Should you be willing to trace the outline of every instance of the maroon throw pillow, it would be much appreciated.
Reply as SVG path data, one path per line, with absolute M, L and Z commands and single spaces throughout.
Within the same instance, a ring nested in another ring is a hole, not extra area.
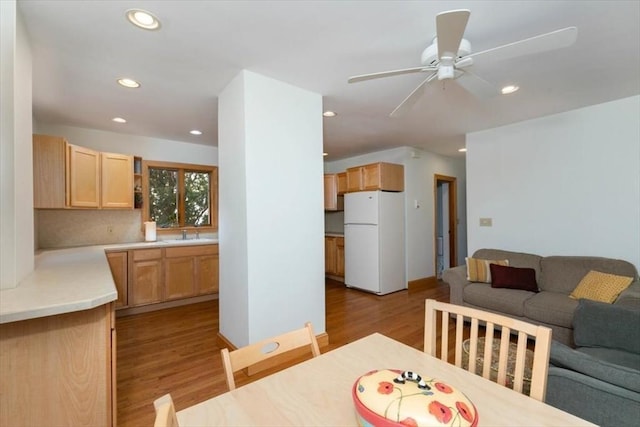
M 490 268 L 492 280 L 491 287 L 494 288 L 506 288 L 523 290 L 535 292 L 539 292 L 535 276 L 535 270 L 532 268 L 521 268 L 506 266 L 502 266 L 495 264 L 490 264 Z

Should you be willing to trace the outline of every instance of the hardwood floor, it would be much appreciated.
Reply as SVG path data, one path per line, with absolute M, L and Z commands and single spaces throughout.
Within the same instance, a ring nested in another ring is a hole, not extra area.
M 227 391 L 216 336 L 218 332 L 218 300 L 118 318 L 116 322 L 117 338 L 117 362 L 118 426 L 153 426 L 154 415 L 153 400 L 170 391 L 172 395 L 177 411 Z M 449 301 L 449 286 L 441 282 L 435 288 L 413 291 L 403 291 L 383 296 L 378 296 L 347 288 L 341 283 L 327 279 L 326 286 L 326 330 L 329 336 L 329 346 L 320 350 L 325 352 L 373 333 L 378 332 L 418 349 L 423 348 L 424 318 L 424 299 L 431 298 L 444 301 Z M 238 385 L 248 382 L 247 378 L 237 378 Z

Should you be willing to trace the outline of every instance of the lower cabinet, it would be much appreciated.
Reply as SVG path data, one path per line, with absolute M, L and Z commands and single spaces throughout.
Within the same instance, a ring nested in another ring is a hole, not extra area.
M 136 306 L 160 302 L 163 300 L 163 268 L 162 249 L 129 250 L 130 269 L 129 270 L 129 298 L 130 306 Z
M 117 252 L 107 252 L 106 256 L 109 264 L 118 295 L 118 298 L 115 303 L 116 308 L 124 308 L 128 306 L 128 251 L 119 251 Z
M 0 426 L 116 426 L 116 350 L 114 304 L 109 303 L 91 309 L 1 324 L 0 326 Z
M 195 245 L 148 249 L 137 249 L 128 251 L 128 263 L 129 267 L 128 276 L 128 307 L 132 307 L 187 298 L 201 295 L 218 293 L 219 287 L 219 245 Z
M 344 237 L 336 236 L 325 236 L 325 274 L 328 276 L 333 276 L 339 278 L 344 278 Z

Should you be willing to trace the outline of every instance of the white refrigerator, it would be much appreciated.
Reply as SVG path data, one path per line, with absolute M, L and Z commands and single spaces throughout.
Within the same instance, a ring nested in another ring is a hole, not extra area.
M 382 295 L 407 288 L 405 269 L 404 202 L 404 194 L 399 192 L 365 191 L 345 194 L 344 201 L 345 275 L 345 285 Z

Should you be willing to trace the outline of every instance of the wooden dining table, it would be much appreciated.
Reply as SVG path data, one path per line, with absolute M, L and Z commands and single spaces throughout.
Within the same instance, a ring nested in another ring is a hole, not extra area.
M 373 370 L 396 369 L 403 371 L 413 371 L 425 377 L 441 379 L 461 391 L 476 405 L 480 426 L 593 426 L 589 422 L 435 358 L 423 352 L 375 332 L 368 336 L 236 389 L 177 412 L 180 427 L 198 426 L 358 426 L 352 396 L 352 388 L 355 381 L 362 375 Z

